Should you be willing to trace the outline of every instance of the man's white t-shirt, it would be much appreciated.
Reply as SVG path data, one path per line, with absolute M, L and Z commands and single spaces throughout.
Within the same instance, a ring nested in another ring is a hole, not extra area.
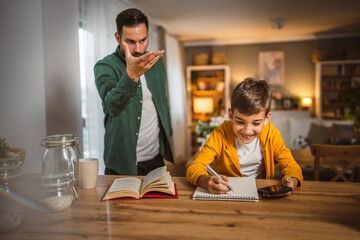
M 255 138 L 252 142 L 248 144 L 244 144 L 240 141 L 239 137 L 236 136 L 236 147 L 240 165 L 240 170 L 244 177 L 265 178 L 266 174 L 265 173 L 265 169 L 264 162 L 262 154 L 262 148 L 261 143 L 259 137 Z
M 140 122 L 140 127 L 139 132 L 136 149 L 137 162 L 142 162 L 148 160 L 150 160 L 156 156 L 159 152 L 160 145 L 159 142 L 159 122 L 157 113 L 155 105 L 152 98 L 152 95 L 147 85 L 145 75 L 141 75 L 140 79 L 142 87 L 142 93 L 143 97 L 142 104 L 142 110 L 141 117 L 137 117 Z

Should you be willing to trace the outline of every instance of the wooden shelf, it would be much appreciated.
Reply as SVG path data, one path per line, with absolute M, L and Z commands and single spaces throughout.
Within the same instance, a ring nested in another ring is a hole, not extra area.
M 339 107 L 350 106 L 350 104 L 348 103 L 339 102 L 335 102 L 333 103 L 324 103 L 323 106 L 326 107 Z
M 225 94 L 222 92 L 217 91 L 213 90 L 197 90 L 192 92 L 192 94 L 195 96 L 200 96 L 198 97 L 205 96 L 220 96 Z
M 215 82 L 224 81 L 224 77 L 199 77 L 195 79 L 199 82 L 200 81 L 211 82 Z
M 342 120 L 342 116 L 327 116 L 325 115 L 321 117 L 325 120 Z
M 329 91 L 330 92 L 331 91 L 332 92 L 345 91 L 346 90 L 345 86 L 344 88 L 323 88 L 324 93 L 325 91 Z
M 360 74 L 325 74 L 327 75 L 322 75 L 322 77 L 327 78 L 341 78 L 356 77 L 360 77 Z

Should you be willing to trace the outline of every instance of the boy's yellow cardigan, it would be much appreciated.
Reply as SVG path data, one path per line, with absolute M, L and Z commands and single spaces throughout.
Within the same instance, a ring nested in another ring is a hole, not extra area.
M 211 164 L 212 168 L 218 173 L 228 176 L 242 177 L 236 146 L 235 139 L 232 122 L 226 121 L 216 129 L 215 129 L 197 157 L 187 170 L 187 178 L 194 186 L 201 175 L 207 174 L 206 165 Z M 290 150 L 286 147 L 278 129 L 270 122 L 264 126 L 260 136 L 260 141 L 263 148 L 263 153 L 266 175 L 266 179 L 275 179 L 275 164 L 281 172 L 284 178 L 287 177 L 292 177 L 297 178 L 299 182 L 298 187 L 302 185 L 303 178 L 302 171 L 300 167 L 293 158 Z

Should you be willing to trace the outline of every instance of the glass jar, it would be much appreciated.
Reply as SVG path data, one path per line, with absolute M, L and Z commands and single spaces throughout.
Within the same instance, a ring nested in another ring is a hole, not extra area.
M 17 201 L 17 197 L 23 190 L 22 173 L 21 168 L 23 164 L 25 151 L 21 150 L 23 151 L 22 157 L 16 158 L 0 158 L 0 233 L 8 232 L 13 230 L 20 226 L 24 222 L 26 215 L 26 209 L 22 204 Z
M 71 134 L 66 134 L 64 135 L 51 135 L 42 140 L 41 145 L 46 148 L 42 164 L 42 174 L 40 178 L 40 183 L 41 197 L 40 201 L 49 212 L 56 212 L 63 211 L 70 207 L 74 199 L 78 198 L 74 186 L 76 183 L 74 172 L 74 163 L 77 163 L 80 155 L 78 148 L 79 141 L 79 137 Z
M 64 184 L 49 185 L 51 184 L 45 185 L 40 185 L 40 204 L 41 204 L 43 208 L 42 209 L 48 212 L 61 212 L 69 208 L 72 204 L 77 195 L 76 194 L 75 189 L 70 184 L 72 183 L 62 183 Z

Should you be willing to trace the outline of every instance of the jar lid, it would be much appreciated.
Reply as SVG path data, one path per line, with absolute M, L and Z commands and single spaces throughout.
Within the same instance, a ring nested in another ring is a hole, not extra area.
M 51 147 L 55 147 L 61 145 L 78 145 L 79 143 L 79 137 L 72 134 L 60 134 L 56 135 L 50 135 L 43 139 L 41 143 L 42 146 Z

